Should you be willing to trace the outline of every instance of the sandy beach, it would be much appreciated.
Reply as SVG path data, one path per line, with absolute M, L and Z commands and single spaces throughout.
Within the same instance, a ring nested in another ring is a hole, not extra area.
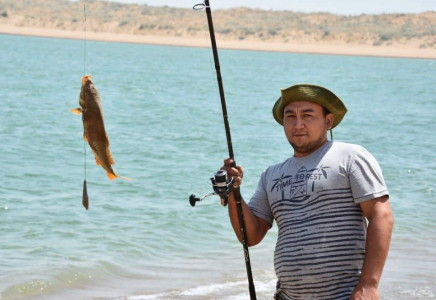
M 285 43 L 271 42 L 265 42 L 242 40 L 221 40 L 217 39 L 218 48 L 226 49 L 264 51 L 302 53 L 338 55 L 367 56 L 402 58 L 431 59 L 436 59 L 436 50 L 429 48 L 419 48 L 408 46 L 380 46 L 362 45 L 342 43 L 313 43 L 289 42 Z M 161 36 L 126 34 L 120 34 L 104 32 L 86 32 L 64 30 L 45 28 L 22 27 L 6 24 L 0 24 L 0 34 L 6 34 L 32 36 L 55 38 L 59 38 L 113 42 L 147 44 L 192 47 L 210 47 L 210 41 L 204 38 L 180 37 Z

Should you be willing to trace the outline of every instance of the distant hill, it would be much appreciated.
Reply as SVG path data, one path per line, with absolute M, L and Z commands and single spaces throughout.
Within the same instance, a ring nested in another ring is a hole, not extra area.
M 400 47 L 404 45 L 419 48 L 436 48 L 436 12 L 426 12 L 418 14 L 391 14 L 348 16 L 325 13 L 302 13 L 290 11 L 277 11 L 243 8 L 216 10 L 212 10 L 217 39 L 228 40 L 245 40 L 263 42 L 298 43 L 329 43 Z M 208 34 L 207 21 L 204 11 L 196 11 L 191 8 L 154 7 L 146 5 L 128 4 L 90 0 L 86 0 L 86 26 L 88 31 L 97 32 L 123 33 L 139 35 L 168 36 L 203 38 Z M 85 27 L 84 1 L 52 0 L 0 0 L 0 24 L 5 24 L 24 27 L 51 28 L 64 30 L 83 31 Z

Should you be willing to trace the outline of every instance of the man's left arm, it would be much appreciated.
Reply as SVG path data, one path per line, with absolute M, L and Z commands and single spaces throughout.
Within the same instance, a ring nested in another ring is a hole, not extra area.
M 363 213 L 368 220 L 367 236 L 366 243 L 366 255 L 361 274 L 360 280 L 358 284 L 350 297 L 350 300 L 378 300 L 378 286 L 389 249 L 393 227 L 394 219 L 387 196 L 384 196 L 360 203 Z

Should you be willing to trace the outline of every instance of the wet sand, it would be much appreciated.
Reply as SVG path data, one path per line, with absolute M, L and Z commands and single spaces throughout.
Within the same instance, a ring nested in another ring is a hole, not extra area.
M 264 42 L 241 40 L 230 41 L 217 39 L 217 46 L 221 49 L 249 50 L 260 51 L 284 52 L 299 53 L 322 54 L 339 55 L 366 56 L 427 59 L 436 59 L 436 50 L 434 49 L 413 47 L 409 46 L 379 46 L 332 43 L 312 43 L 290 42 L 286 43 Z M 97 33 L 93 32 L 83 32 L 44 28 L 19 27 L 5 24 L 0 24 L 0 34 L 5 34 L 72 39 L 100 41 L 130 43 L 193 47 L 210 47 L 210 41 L 206 38 L 177 37 L 159 36 L 149 36 L 129 34 L 120 34 L 101 32 Z

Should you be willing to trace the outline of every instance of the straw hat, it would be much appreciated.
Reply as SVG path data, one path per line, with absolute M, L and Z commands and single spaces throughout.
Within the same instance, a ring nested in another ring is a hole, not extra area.
M 324 107 L 332 113 L 334 117 L 334 120 L 332 128 L 336 127 L 341 121 L 346 113 L 347 109 L 344 104 L 333 92 L 323 87 L 311 84 L 298 84 L 281 90 L 281 97 L 276 102 L 272 110 L 274 118 L 279 124 L 283 125 L 284 108 L 289 103 L 297 101 L 309 101 L 320 105 Z

